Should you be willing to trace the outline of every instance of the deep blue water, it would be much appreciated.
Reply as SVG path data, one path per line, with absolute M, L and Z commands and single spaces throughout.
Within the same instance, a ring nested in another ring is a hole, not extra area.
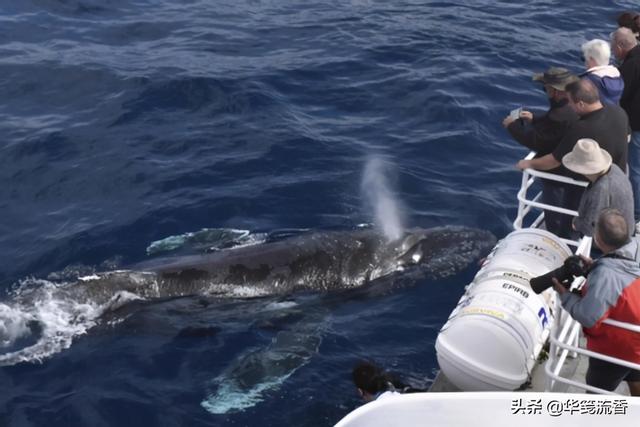
M 556 64 L 580 71 L 580 44 L 590 38 L 608 38 L 617 12 L 635 7 L 632 1 L 533 2 L 481 1 L 304 1 L 2 0 L 0 12 L 0 302 L 13 303 L 16 289 L 49 285 L 50 273 L 87 271 L 132 264 L 147 259 L 146 248 L 154 241 L 208 228 L 244 229 L 256 236 L 302 230 L 346 230 L 374 221 L 373 209 L 363 200 L 360 183 L 366 160 L 372 154 L 385 161 L 395 196 L 409 226 L 429 227 L 452 224 L 486 228 L 501 238 L 507 233 L 516 210 L 515 193 L 521 178 L 512 165 L 526 152 L 509 139 L 500 122 L 512 107 L 544 107 L 544 95 L 531 81 L 531 73 Z M 53 353 L 40 362 L 0 367 L 0 425 L 23 426 L 332 425 L 360 403 L 349 379 L 354 361 L 366 356 L 426 387 L 437 372 L 434 344 L 437 332 L 475 271 L 472 267 L 444 280 L 402 280 L 402 287 L 387 281 L 357 292 L 214 302 L 190 298 L 139 305 L 74 337 L 70 347 Z M 201 404 L 217 390 L 233 362 L 266 348 L 282 334 L 306 338 L 301 364 L 247 409 L 214 415 Z M 9 346 L 31 345 L 28 337 Z M 39 313 L 51 313 L 51 307 L 34 307 Z

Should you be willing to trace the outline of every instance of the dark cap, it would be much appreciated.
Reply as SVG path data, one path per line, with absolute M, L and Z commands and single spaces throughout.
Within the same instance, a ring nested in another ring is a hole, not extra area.
M 546 85 L 550 86 L 557 90 L 564 91 L 567 85 L 579 80 L 579 78 L 564 68 L 555 67 L 551 67 L 543 73 L 537 73 L 533 75 L 533 80 L 541 82 Z

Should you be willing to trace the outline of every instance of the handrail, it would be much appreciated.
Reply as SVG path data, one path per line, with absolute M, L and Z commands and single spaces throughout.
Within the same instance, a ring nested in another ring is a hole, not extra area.
M 617 393 L 588 385 L 588 384 L 562 377 L 559 373 L 566 359 L 568 352 L 572 352 L 598 359 L 614 364 L 627 367 L 636 370 L 640 370 L 640 364 L 635 363 L 596 352 L 585 349 L 581 347 L 564 343 L 557 339 L 551 334 L 550 339 L 551 343 L 550 356 L 548 361 L 545 365 L 545 372 L 550 380 L 547 384 L 545 391 L 551 391 L 554 385 L 554 381 L 570 385 L 590 391 L 603 394 L 617 395 Z M 555 358 L 554 353 L 554 345 L 564 350 L 559 358 L 555 369 L 552 369 L 552 363 Z M 578 331 L 580 325 L 571 318 L 569 321 L 575 322 L 574 328 Z
M 530 168 L 524 169 L 530 176 L 534 176 L 551 180 L 580 186 L 587 187 L 589 183 L 586 181 L 576 180 L 572 178 L 564 176 L 538 170 Z M 524 159 L 525 160 L 532 160 L 537 153 L 534 151 L 530 151 Z
M 580 354 L 586 355 L 590 357 L 596 358 L 607 362 L 612 363 L 626 367 L 636 370 L 640 370 L 640 364 L 632 362 L 622 359 L 611 356 L 601 353 L 585 349 L 581 347 L 562 343 L 558 341 L 552 336 L 550 338 L 552 342 L 561 347 L 569 351 L 573 351 Z
M 517 197 L 519 201 L 524 203 L 529 206 L 547 210 L 551 210 L 557 212 L 573 216 L 578 216 L 578 212 L 574 210 L 558 207 L 544 203 L 526 199 L 526 195 L 521 195 L 519 192 Z
M 587 187 L 589 183 L 586 181 L 581 181 L 568 177 L 541 171 L 529 168 L 525 169 L 530 176 L 532 176 L 546 179 L 559 182 L 575 185 L 576 186 Z
M 632 324 L 615 320 L 616 319 L 606 319 L 602 322 L 604 323 L 613 326 L 628 330 L 633 332 L 640 333 L 640 325 Z
M 588 182 L 584 181 L 580 181 L 564 176 L 527 168 L 523 172 L 521 187 L 517 194 L 518 206 L 518 212 L 513 224 L 514 229 L 518 230 L 523 228 L 523 222 L 525 217 L 531 212 L 532 208 L 557 212 L 563 214 L 573 216 L 579 216 L 577 211 L 564 208 L 539 202 L 542 192 L 538 192 L 532 199 L 527 199 L 527 192 L 537 178 L 542 178 L 553 181 L 584 187 L 588 186 Z M 530 226 L 535 227 L 539 226 L 542 222 L 543 214 L 540 214 L 533 222 Z M 568 239 L 560 238 L 563 242 L 572 246 L 578 246 L 580 242 Z M 525 160 L 530 160 L 534 157 L 536 153 L 532 151 L 525 157 Z

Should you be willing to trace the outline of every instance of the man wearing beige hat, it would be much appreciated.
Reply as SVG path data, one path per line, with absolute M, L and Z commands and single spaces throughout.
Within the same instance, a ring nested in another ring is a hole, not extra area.
M 603 150 L 595 140 L 584 138 L 577 141 L 571 152 L 563 156 L 562 163 L 567 169 L 586 177 L 590 183 L 582 196 L 578 210 L 579 216 L 573 220 L 574 229 L 587 236 L 593 236 L 596 223 L 601 211 L 607 208 L 617 209 L 621 212 L 628 224 L 634 224 L 634 210 L 633 195 L 630 182 L 626 175 L 617 165 L 612 163 L 612 157 L 607 151 Z M 629 226 L 629 235 L 633 234 L 634 228 Z

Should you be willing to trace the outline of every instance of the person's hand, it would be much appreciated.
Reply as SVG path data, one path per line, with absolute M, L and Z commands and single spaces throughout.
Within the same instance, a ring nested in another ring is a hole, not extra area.
M 531 161 L 529 160 L 522 159 L 516 164 L 516 168 L 520 170 L 525 170 L 523 169 L 531 168 Z
M 519 118 L 528 122 L 532 122 L 533 120 L 533 113 L 523 110 L 520 113 Z
M 583 255 L 579 255 L 582 260 L 584 261 L 587 268 L 587 269 L 591 269 L 592 265 L 594 262 L 594 260 L 587 256 Z
M 506 128 L 515 120 L 509 115 L 503 119 L 502 124 L 504 128 Z
M 558 280 L 557 278 L 553 277 L 552 280 L 554 289 L 559 295 L 563 295 L 567 290 Z

